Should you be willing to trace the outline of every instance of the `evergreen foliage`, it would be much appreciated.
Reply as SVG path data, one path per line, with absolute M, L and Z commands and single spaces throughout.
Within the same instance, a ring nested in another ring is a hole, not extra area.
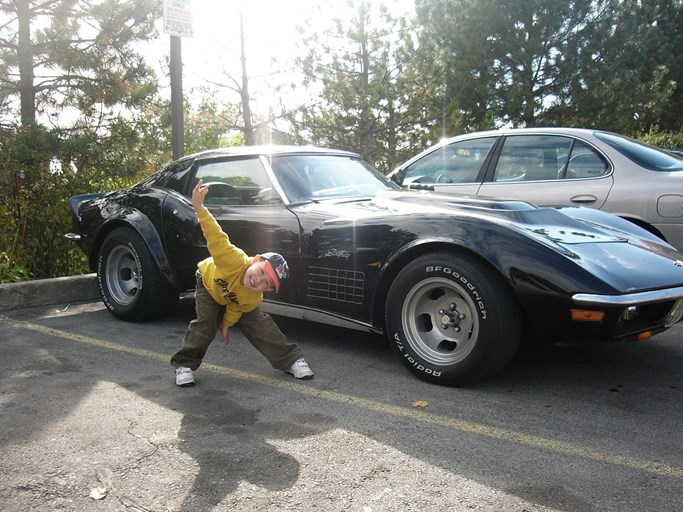
M 72 228 L 68 200 L 70 196 L 99 189 L 106 190 L 131 183 L 152 168 L 161 153 L 155 120 L 145 120 L 141 108 L 149 108 L 156 95 L 156 78 L 135 48 L 136 44 L 155 35 L 154 23 L 160 13 L 159 2 L 151 0 L 121 2 L 110 0 L 95 2 L 83 0 L 2 0 L 0 11 L 4 21 L 0 26 L 0 152 L 0 241 L 4 268 L 15 269 L 2 275 L 3 281 L 22 277 L 47 278 L 88 271 L 83 254 L 62 236 Z
M 408 156 L 410 138 L 423 142 L 421 125 L 427 122 L 420 104 L 422 84 L 408 79 L 414 76 L 408 65 L 415 56 L 410 25 L 406 20 L 394 18 L 384 5 L 365 0 L 347 3 L 353 15 L 348 19 L 335 18 L 323 31 L 304 29 L 303 45 L 306 53 L 296 62 L 304 76 L 303 86 L 319 92 L 319 96 L 289 115 L 289 119 L 298 142 L 305 142 L 358 152 L 380 170 L 386 172 Z

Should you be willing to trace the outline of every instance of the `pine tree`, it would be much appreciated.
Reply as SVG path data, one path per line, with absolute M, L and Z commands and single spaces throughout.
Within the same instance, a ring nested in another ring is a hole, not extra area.
M 157 0 L 138 0 L 123 2 L 113 0 L 1 0 L 0 11 L 5 21 L 0 27 L 0 65 L 4 72 L 0 78 L 0 107 L 5 119 L 19 118 L 24 126 L 38 122 L 61 126 L 69 119 L 80 118 L 97 127 L 123 109 L 143 105 L 156 90 L 156 82 L 152 72 L 134 46 L 138 42 L 147 40 L 155 34 L 154 21 L 160 17 L 160 6 Z
M 403 80 L 407 67 L 407 60 L 413 57 L 412 41 L 409 35 L 412 28 L 403 20 L 392 17 L 385 5 L 362 0 L 348 2 L 350 18 L 334 18 L 332 26 L 324 30 L 305 31 L 303 40 L 308 52 L 296 62 L 304 77 L 303 86 L 314 93 L 309 102 L 289 118 L 300 141 L 357 152 L 384 172 L 388 171 L 407 155 L 401 153 L 403 138 L 408 130 L 412 130 L 421 123 L 421 110 L 412 106 L 418 97 L 410 93 L 415 86 Z

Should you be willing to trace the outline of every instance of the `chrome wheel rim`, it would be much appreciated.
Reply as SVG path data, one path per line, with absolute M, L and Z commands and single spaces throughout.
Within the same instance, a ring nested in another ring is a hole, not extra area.
M 122 245 L 114 248 L 110 253 L 107 259 L 105 270 L 107 288 L 113 300 L 120 305 L 130 305 L 135 299 L 140 290 L 141 281 L 141 269 L 135 254 L 127 247 Z
M 432 278 L 421 281 L 411 288 L 403 302 L 402 315 L 403 329 L 408 343 L 416 356 L 431 364 L 446 366 L 460 362 L 468 356 L 476 344 L 479 332 L 479 319 L 475 303 L 462 287 L 450 280 L 441 278 Z

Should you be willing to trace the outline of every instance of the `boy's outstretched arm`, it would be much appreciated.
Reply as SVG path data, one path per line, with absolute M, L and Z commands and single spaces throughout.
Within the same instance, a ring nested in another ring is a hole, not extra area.
M 192 192 L 192 203 L 196 214 L 201 213 L 205 208 L 203 202 L 209 190 L 209 186 L 203 186 L 203 181 L 204 180 L 200 179 Z

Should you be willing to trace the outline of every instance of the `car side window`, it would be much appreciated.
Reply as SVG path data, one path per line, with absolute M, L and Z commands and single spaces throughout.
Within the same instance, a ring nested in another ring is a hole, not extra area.
M 191 160 L 175 162 L 156 174 L 142 181 L 141 184 L 151 185 L 160 188 L 167 188 L 182 193 L 185 188 L 192 162 Z
M 563 177 L 567 179 L 590 178 L 603 176 L 608 170 L 608 163 L 589 146 L 583 142 L 577 141 L 573 148 Z
M 471 183 L 476 181 L 478 174 L 497 137 L 485 137 L 456 142 L 437 149 L 406 168 L 404 179 L 404 184 L 415 183 Z
M 281 203 L 281 199 L 274 190 L 263 165 L 258 157 L 252 158 L 238 158 L 227 160 L 209 162 L 200 164 L 195 175 L 196 180 L 201 179 L 210 186 L 205 201 L 206 206 L 251 205 L 260 205 Z
M 563 170 L 567 161 L 572 144 L 571 138 L 559 136 L 523 135 L 506 137 L 496 165 L 492 181 L 499 182 L 517 182 L 561 179 Z

